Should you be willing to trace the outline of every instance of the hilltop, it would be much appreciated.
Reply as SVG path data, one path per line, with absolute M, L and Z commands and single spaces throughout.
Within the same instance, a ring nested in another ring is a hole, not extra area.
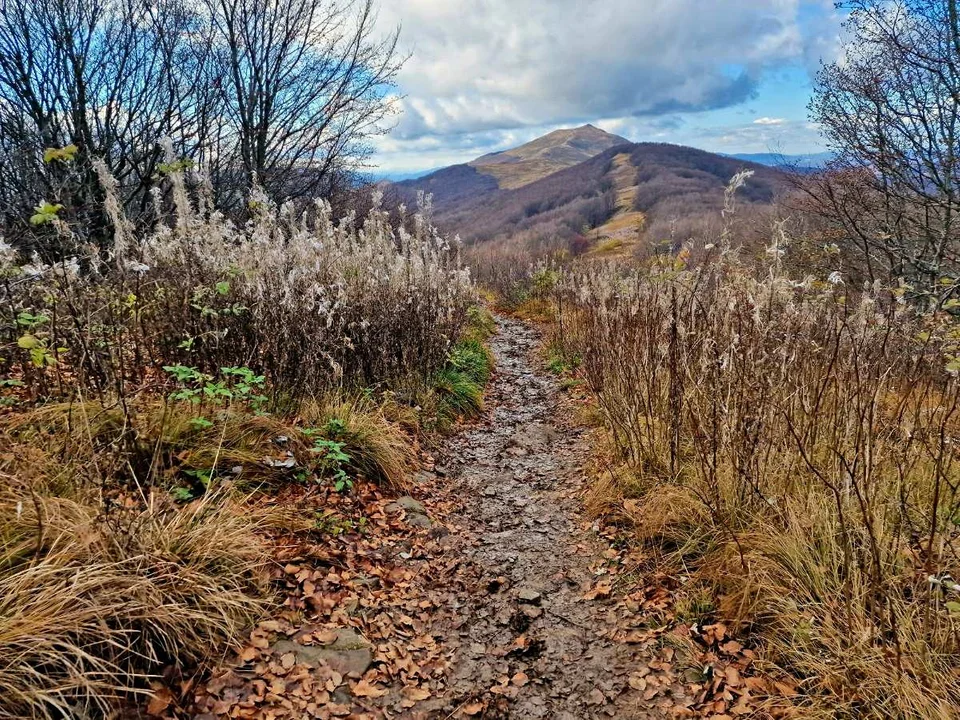
M 577 128 L 557 130 L 516 148 L 486 155 L 467 164 L 482 174 L 493 176 L 501 189 L 514 189 L 522 187 L 566 168 L 580 164 L 616 146 L 630 144 L 627 139 L 604 131 L 592 125 L 588 124 Z

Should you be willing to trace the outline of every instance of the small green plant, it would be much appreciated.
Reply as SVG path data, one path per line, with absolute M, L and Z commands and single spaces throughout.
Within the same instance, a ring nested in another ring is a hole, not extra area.
M 170 400 L 183 401 L 201 405 L 208 402 L 214 405 L 220 405 L 232 402 L 238 402 L 259 411 L 268 399 L 262 392 L 266 378 L 245 367 L 221 367 L 219 377 L 204 373 L 193 367 L 175 365 L 162 367 L 177 383 L 180 387 L 170 395 Z
M 314 429 L 305 429 L 303 434 L 313 438 L 313 446 L 310 451 L 318 456 L 317 468 L 321 475 L 332 478 L 335 491 L 341 492 L 353 489 L 353 480 L 347 472 L 347 468 L 352 460 L 351 456 L 344 451 L 345 443 L 329 439 L 321 435 L 322 431 Z
M 556 375 L 570 375 L 581 365 L 581 359 L 578 355 L 567 352 L 561 347 L 553 343 L 547 350 L 547 367 L 549 371 Z
M 346 421 L 341 418 L 335 417 L 330 417 L 324 425 L 324 429 L 328 435 L 335 437 L 339 437 L 346 433 L 348 428 Z
M 340 516 L 333 512 L 328 511 L 320 512 L 318 510 L 315 522 L 315 529 L 320 532 L 336 536 L 342 535 L 351 532 L 363 532 L 366 528 L 367 521 L 365 517 L 362 517 L 357 520 Z
M 34 208 L 34 213 L 30 218 L 30 223 L 37 226 L 47 224 L 57 220 L 59 211 L 63 209 L 63 204 L 54 204 L 44 201 Z

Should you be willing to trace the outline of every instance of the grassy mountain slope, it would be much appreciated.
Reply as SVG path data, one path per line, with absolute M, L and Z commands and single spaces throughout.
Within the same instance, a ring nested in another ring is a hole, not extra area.
M 501 189 L 517 189 L 556 172 L 588 160 L 611 148 L 628 143 L 627 139 L 606 132 L 589 124 L 578 128 L 557 130 L 535 140 L 513 149 L 484 156 L 470 163 L 481 173 L 495 177 Z

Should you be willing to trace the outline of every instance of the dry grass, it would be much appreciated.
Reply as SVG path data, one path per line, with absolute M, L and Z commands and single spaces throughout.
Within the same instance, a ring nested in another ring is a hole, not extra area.
M 257 521 L 222 498 L 213 496 L 178 511 L 154 495 L 141 510 L 105 509 L 94 500 L 83 501 L 44 497 L 7 488 L 0 518 L 0 653 L 0 716 L 54 718 L 84 716 L 91 712 L 106 714 L 119 699 L 145 690 L 147 677 L 174 659 L 186 667 L 204 663 L 213 648 L 227 648 L 263 609 L 265 549 L 257 537 Z
M 362 476 L 370 480 L 383 483 L 395 489 L 402 489 L 408 485 L 408 477 L 416 461 L 416 445 L 410 436 L 398 431 L 398 426 L 388 420 L 383 409 L 368 401 L 331 398 L 324 402 L 314 403 L 304 409 L 302 416 L 307 423 L 323 429 L 329 439 L 343 443 L 345 452 L 351 457 L 351 466 Z
M 960 576 L 956 544 L 960 538 L 960 460 L 956 444 L 960 430 L 960 384 L 951 369 L 960 333 L 949 313 L 926 314 L 901 301 L 901 291 L 878 288 L 851 297 L 841 285 L 785 277 L 776 263 L 759 276 L 722 242 L 704 266 L 688 270 L 682 257 L 656 260 L 638 271 L 597 265 L 566 273 L 560 284 L 562 335 L 567 353 L 582 358 L 582 374 L 594 396 L 617 463 L 624 465 L 600 479 L 591 506 L 628 522 L 637 540 L 675 568 L 696 569 L 696 586 L 712 588 L 718 613 L 754 637 L 763 657 L 800 678 L 810 713 L 879 718 L 943 718 L 960 702 L 960 598 L 947 578 Z
M 104 401 L 156 384 L 168 367 L 194 368 L 220 381 L 224 368 L 247 368 L 264 379 L 270 407 L 287 409 L 318 392 L 421 381 L 439 369 L 465 326 L 467 310 L 475 300 L 472 284 L 454 248 L 420 215 L 390 215 L 375 204 L 365 217 L 334 222 L 329 205 L 320 200 L 300 216 L 255 193 L 249 200 L 254 219 L 240 228 L 210 210 L 203 179 L 174 172 L 165 177 L 174 207 L 154 227 L 140 232 L 123 216 L 110 192 L 114 181 L 104 175 L 107 204 L 116 231 L 109 264 L 98 256 L 66 257 L 51 264 L 25 262 L 9 252 L 0 256 L 0 277 L 11 280 L 0 291 L 0 378 L 20 381 L 16 396 L 30 399 L 69 398 L 78 387 L 86 398 Z M 57 224 L 65 254 L 77 244 L 68 225 Z

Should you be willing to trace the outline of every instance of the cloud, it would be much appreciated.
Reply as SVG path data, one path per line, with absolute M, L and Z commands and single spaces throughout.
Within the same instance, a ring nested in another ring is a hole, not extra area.
M 441 136 L 583 121 L 606 117 L 644 117 L 727 107 L 752 98 L 764 69 L 804 55 L 804 42 L 797 20 L 799 0 L 711 0 L 410 0 L 388 0 L 381 8 L 381 22 L 387 27 L 402 24 L 401 41 L 412 54 L 400 76 L 404 112 L 394 132 L 399 139 L 412 140 L 431 135 Z
M 772 126 L 781 125 L 786 122 L 785 118 L 760 117 L 754 120 L 753 124 L 759 125 L 763 125 Z

